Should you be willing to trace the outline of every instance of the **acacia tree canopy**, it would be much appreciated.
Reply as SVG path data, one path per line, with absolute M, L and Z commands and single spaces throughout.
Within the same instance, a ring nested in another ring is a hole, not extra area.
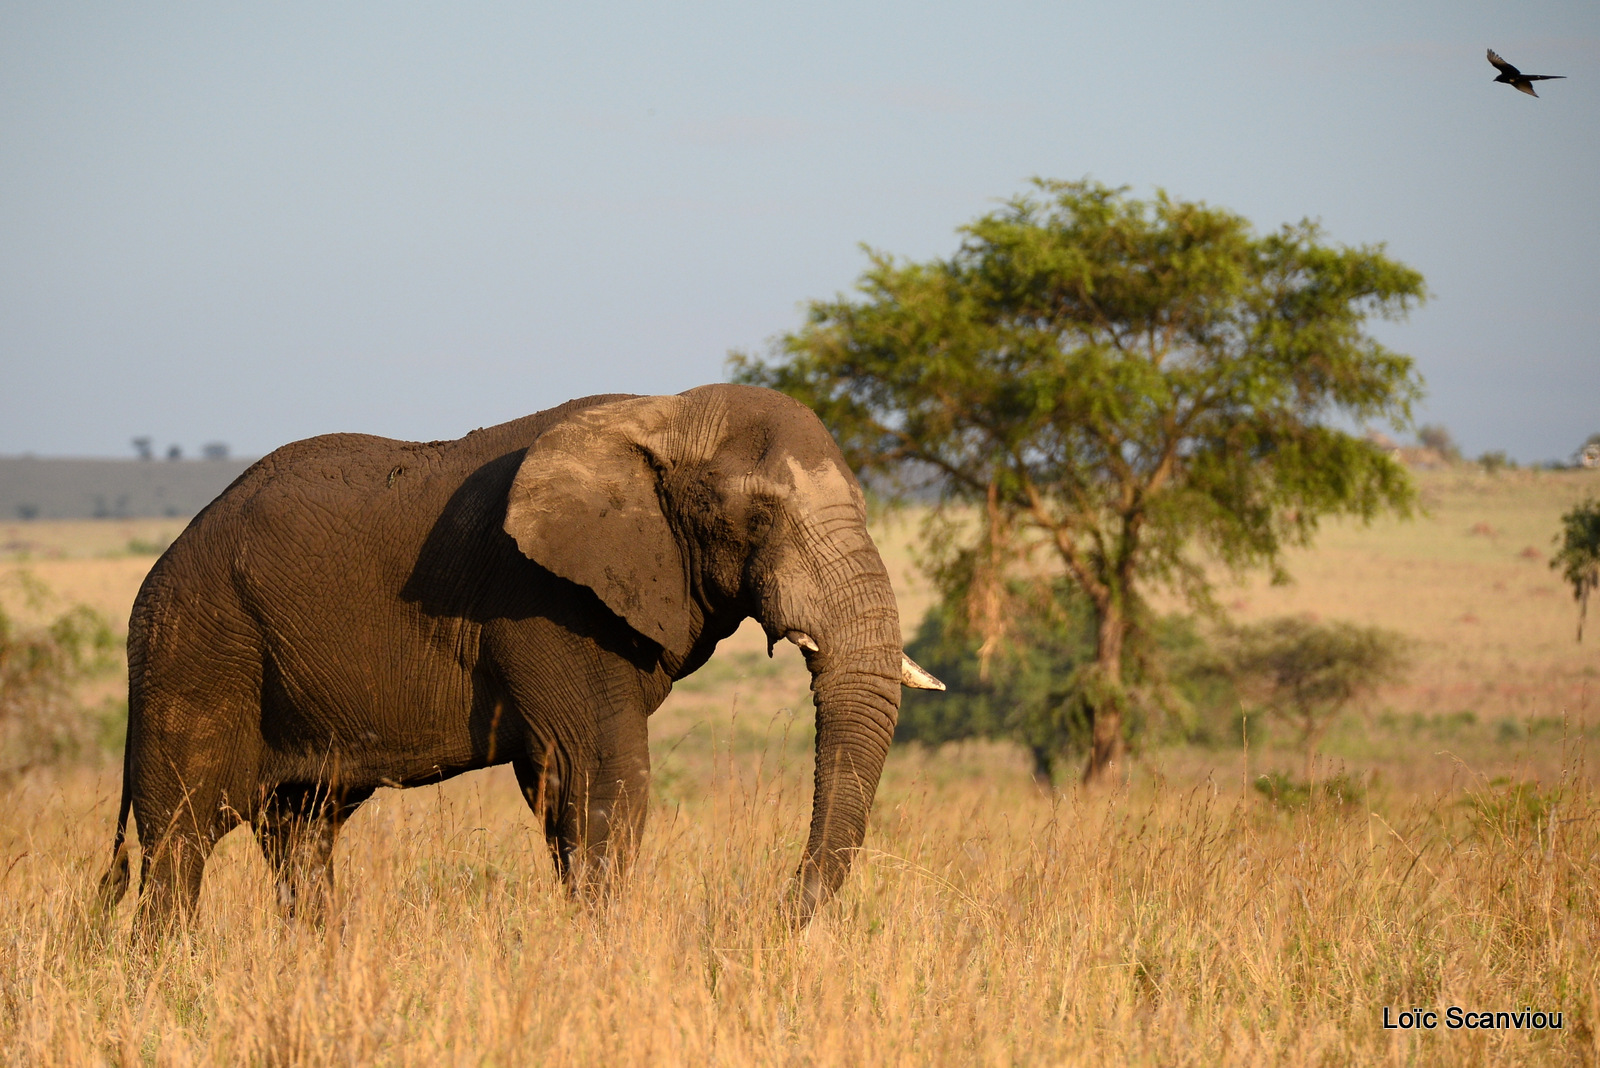
M 1144 591 L 1153 585 L 1174 589 L 1199 606 L 1211 604 L 1204 558 L 1235 570 L 1262 566 L 1281 578 L 1283 549 L 1309 541 L 1321 516 L 1410 509 L 1414 492 L 1402 467 L 1332 421 L 1407 423 L 1421 386 L 1409 358 L 1385 348 L 1363 330 L 1369 317 L 1400 318 L 1425 296 L 1422 276 L 1373 247 L 1328 246 L 1317 224 L 1306 221 L 1260 236 L 1236 213 L 1159 194 L 1147 202 L 1091 181 L 1035 181 L 1032 190 L 962 228 L 960 248 L 949 258 L 914 264 L 872 250 L 855 295 L 811 302 L 804 326 L 780 338 L 766 357 L 732 356 L 734 378 L 784 391 L 816 409 L 859 471 L 896 472 L 909 462 L 936 473 L 942 505 L 979 504 L 987 518 L 964 546 L 990 561 L 993 575 L 1043 546 L 1091 603 L 1096 623 L 1096 671 L 1082 678 L 1095 727 L 1088 777 L 1103 775 L 1121 758 L 1122 650 L 1141 624 Z M 990 611 L 988 626 L 1003 627 L 1003 614 Z
M 1285 617 L 1231 629 L 1225 644 L 1225 659 L 1240 691 L 1263 702 L 1269 711 L 1296 728 L 1304 755 L 1305 783 L 1312 783 L 1315 749 L 1335 718 L 1351 702 L 1376 690 L 1379 685 L 1402 678 L 1410 665 L 1411 649 L 1407 639 L 1397 632 L 1340 621 L 1325 623 L 1302 617 Z
M 1579 608 L 1576 640 L 1581 643 L 1589 597 L 1594 590 L 1600 587 L 1600 498 L 1591 498 L 1574 506 L 1561 517 L 1562 529 L 1555 539 L 1559 549 L 1551 561 L 1551 568 L 1562 572 L 1563 577 L 1572 588 Z

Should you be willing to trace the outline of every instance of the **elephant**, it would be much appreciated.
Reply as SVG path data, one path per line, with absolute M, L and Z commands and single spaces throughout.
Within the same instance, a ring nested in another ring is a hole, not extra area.
M 128 636 L 129 698 L 123 785 L 110 866 L 98 887 L 107 916 L 130 884 L 127 821 L 131 809 L 144 852 L 135 929 L 159 932 L 193 908 L 213 843 L 235 826 L 252 825 L 288 915 L 322 916 L 331 888 L 331 853 L 340 827 L 379 786 L 412 787 L 509 761 L 567 887 L 596 894 L 615 883 L 635 855 L 649 796 L 648 716 L 749 616 L 760 622 L 771 650 L 780 639 L 799 646 L 811 675 L 816 718 L 814 793 L 809 834 L 784 902 L 801 926 L 840 886 L 859 846 L 896 723 L 901 686 L 944 687 L 905 656 L 891 580 L 868 531 L 863 493 L 832 437 L 811 410 L 780 392 L 719 383 L 668 396 L 596 395 L 447 441 L 415 443 L 357 434 L 330 434 L 286 445 L 254 464 L 197 516 L 152 567 L 133 605 Z

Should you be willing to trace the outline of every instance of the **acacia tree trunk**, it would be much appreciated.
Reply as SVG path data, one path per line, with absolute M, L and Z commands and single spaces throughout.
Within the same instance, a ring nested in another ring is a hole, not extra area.
M 1126 749 L 1123 737 L 1121 668 L 1123 647 L 1127 626 L 1119 607 L 1112 601 L 1099 609 L 1100 616 L 1097 632 L 1096 666 L 1098 678 L 1089 706 L 1092 730 L 1091 751 L 1082 779 L 1086 786 L 1113 785 L 1122 771 Z
M 1036 786 L 1040 789 L 1046 791 L 1052 791 L 1054 787 L 1053 769 L 1054 763 L 1054 755 L 1048 747 L 1038 745 L 1030 746 L 1030 754 L 1033 760 L 1033 778 Z
M 1319 716 L 1319 710 L 1309 704 L 1301 707 L 1301 742 L 1304 753 L 1304 778 L 1308 788 L 1314 793 L 1315 756 L 1320 748 L 1321 742 L 1332 724 L 1332 716 L 1323 711 Z

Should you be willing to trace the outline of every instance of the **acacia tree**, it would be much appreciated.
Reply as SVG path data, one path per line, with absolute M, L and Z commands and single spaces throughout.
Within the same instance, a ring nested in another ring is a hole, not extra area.
M 1304 782 L 1312 785 L 1315 750 L 1337 717 L 1354 700 L 1375 691 L 1381 685 L 1402 678 L 1409 664 L 1410 648 L 1403 634 L 1379 628 L 1338 621 L 1323 624 L 1307 618 L 1285 617 L 1233 629 L 1225 638 L 1225 660 L 1240 690 L 1264 703 L 1268 711 L 1295 729 L 1304 754 Z
M 1577 641 L 1581 642 L 1589 597 L 1594 590 L 1600 587 L 1600 498 L 1591 498 L 1575 506 L 1561 517 L 1562 529 L 1555 539 L 1559 549 L 1551 561 L 1552 569 L 1559 570 L 1572 588 L 1578 607 Z
M 1045 551 L 1086 597 L 1094 617 L 1095 659 L 1076 679 L 1093 724 L 1086 781 L 1106 777 L 1124 753 L 1125 654 L 1146 619 L 1145 594 L 1154 585 L 1175 590 L 1200 607 L 1212 605 L 1202 554 L 1233 570 L 1263 565 L 1281 579 L 1283 549 L 1309 541 L 1323 515 L 1410 509 L 1414 492 L 1404 470 L 1378 449 L 1330 423 L 1331 417 L 1405 425 L 1421 386 L 1408 357 L 1387 350 L 1362 329 L 1369 316 L 1399 318 L 1424 296 L 1422 276 L 1376 249 L 1327 246 L 1317 225 L 1307 221 L 1260 236 L 1236 213 L 1160 195 L 1148 203 L 1097 183 L 1036 180 L 1032 190 L 966 226 L 953 257 L 906 263 L 872 249 L 856 295 L 812 302 L 804 326 L 778 339 L 765 359 L 733 355 L 734 377 L 787 392 L 816 409 L 859 470 L 893 472 L 909 463 L 935 474 L 942 512 L 977 504 L 983 522 L 946 527 L 944 541 L 973 566 L 945 569 L 977 578 L 964 587 L 973 620 L 990 639 L 1003 634 L 1005 572 Z

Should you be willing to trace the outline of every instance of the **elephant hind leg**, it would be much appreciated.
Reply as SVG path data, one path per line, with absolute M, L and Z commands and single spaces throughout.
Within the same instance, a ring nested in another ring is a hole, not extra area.
M 99 921 L 103 923 L 108 920 L 126 893 L 130 883 L 130 857 L 126 839 L 128 819 L 132 808 L 132 784 L 128 770 L 125 765 L 123 784 L 113 843 L 113 856 L 112 863 L 99 882 L 96 894 L 96 910 Z
M 95 897 L 96 914 L 102 922 L 108 920 L 127 892 L 131 878 L 129 850 L 125 840 L 116 843 L 112 864 L 99 881 Z
M 173 703 L 153 713 L 147 701 L 131 700 L 129 754 L 131 806 L 142 850 L 140 897 L 135 926 L 139 940 L 162 936 L 176 921 L 183 921 L 193 910 L 199 896 L 205 865 L 215 843 L 243 820 L 253 793 L 254 755 L 248 748 L 248 735 L 230 752 L 209 738 L 196 739 L 194 730 L 181 733 L 158 729 L 175 722 L 238 723 L 237 705 L 219 704 L 213 712 Z M 120 848 L 106 890 L 114 894 L 121 879 L 127 853 Z
M 284 785 L 271 792 L 253 822 L 257 839 L 273 874 L 279 906 L 287 918 L 304 919 L 318 925 L 326 919 L 333 894 L 332 853 L 337 834 L 346 819 L 371 792 L 334 798 L 326 786 L 306 785 Z
M 135 924 L 137 935 L 143 941 L 164 936 L 175 924 L 187 922 L 198 901 L 205 865 L 214 844 L 233 824 L 231 813 L 219 803 L 219 792 L 214 787 L 207 790 L 184 790 L 173 805 L 136 806 L 140 837 L 146 848 L 141 873 L 140 899 Z

